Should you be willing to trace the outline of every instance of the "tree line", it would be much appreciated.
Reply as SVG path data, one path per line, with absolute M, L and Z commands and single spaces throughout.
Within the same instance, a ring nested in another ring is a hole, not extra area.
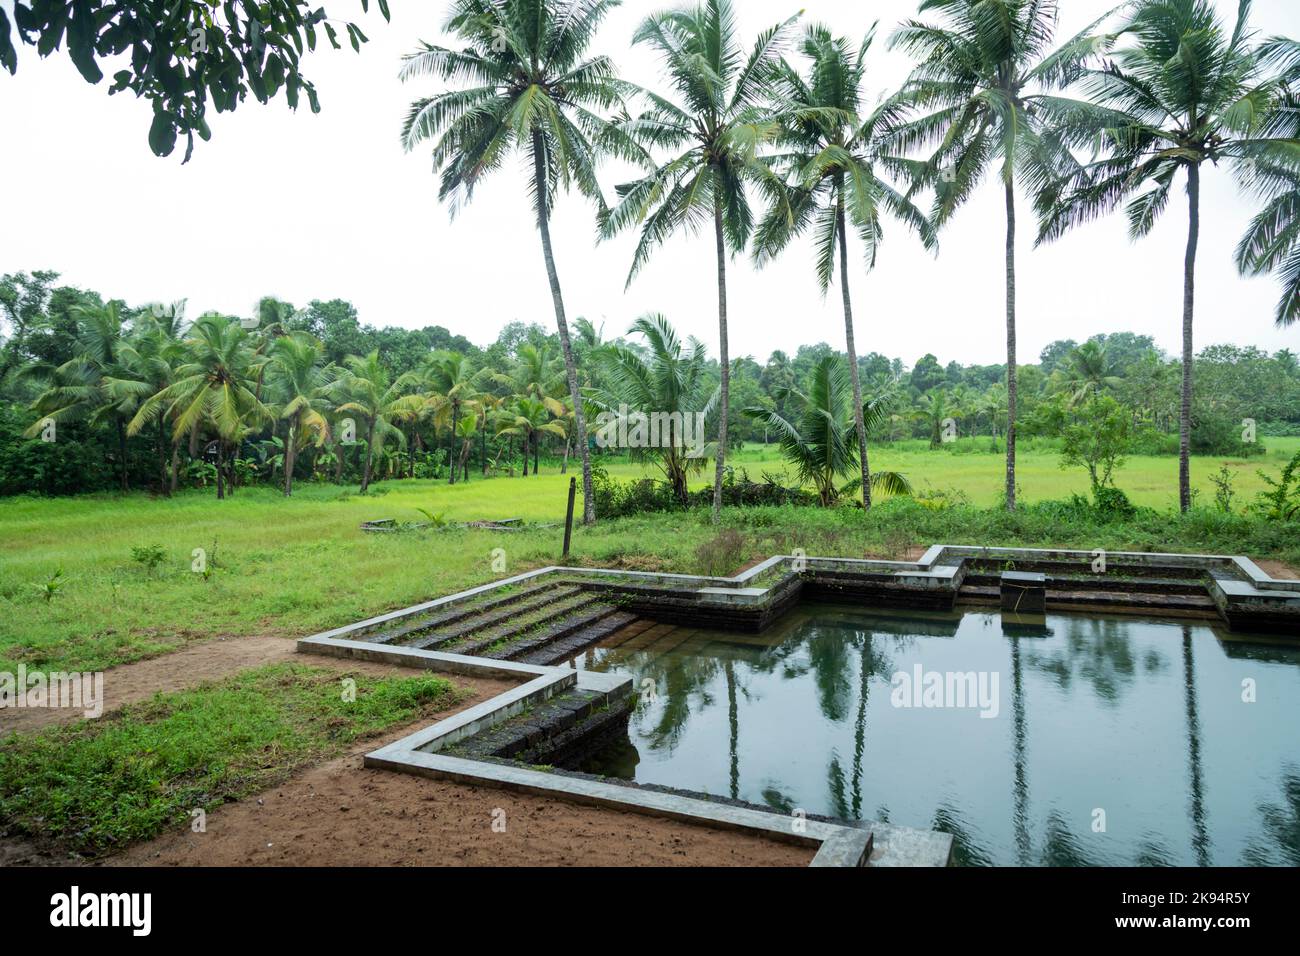
M 886 41 L 916 62 L 904 86 L 877 99 L 867 85 L 867 60 L 876 30 L 858 40 L 791 16 L 742 44 L 730 0 L 709 0 L 647 16 L 630 39 L 658 54 L 663 84 L 643 89 L 620 77 L 611 57 L 590 51 L 600 25 L 618 0 L 452 0 L 444 28 L 460 45 L 422 44 L 403 64 L 404 80 L 438 80 L 437 91 L 412 103 L 401 134 L 407 150 L 430 145 L 442 197 L 454 212 L 514 152 L 527 158 L 533 209 L 551 293 L 577 453 L 581 456 L 587 521 L 594 518 L 584 397 L 548 222 L 557 194 L 572 188 L 593 202 L 602 238 L 633 229 L 639 236 L 628 284 L 658 248 L 682 232 L 712 231 L 715 242 L 719 338 L 714 513 L 720 509 L 733 403 L 727 295 L 729 258 L 748 253 L 761 265 L 804 236 L 811 238 L 823 290 L 839 272 L 862 504 L 872 506 L 866 415 L 850 288 L 849 231 L 870 271 L 888 220 L 899 221 L 930 249 L 982 180 L 996 174 L 1005 198 L 1006 337 L 1005 402 L 1006 506 L 1015 508 L 1016 442 L 1023 427 L 1016 301 L 1018 199 L 1030 196 L 1039 244 L 1123 206 L 1135 238 L 1148 234 L 1181 183 L 1189 200 L 1177 417 L 1180 507 L 1190 509 L 1195 391 L 1195 285 L 1202 173 L 1223 167 L 1264 204 L 1237 250 L 1243 273 L 1277 272 L 1285 287 L 1275 320 L 1288 325 L 1300 307 L 1300 235 L 1295 92 L 1300 73 L 1300 44 L 1286 37 L 1256 38 L 1250 27 L 1250 1 L 1238 0 L 1235 19 L 1222 23 L 1209 0 L 1137 0 L 1057 45 L 1058 4 L 1050 0 L 924 0 L 918 17 L 896 25 Z M 637 164 L 641 177 L 619 186 L 609 205 L 597 171 L 606 157 Z
M 0 317 L 10 334 L 0 345 L 0 495 L 147 488 L 166 495 L 181 487 L 211 487 L 221 496 L 240 484 L 273 482 L 291 495 L 295 481 L 354 482 L 366 490 L 375 479 L 426 478 L 461 481 L 484 475 L 536 474 L 543 465 L 565 471 L 577 454 L 575 422 L 558 335 L 535 323 L 509 322 L 494 341 L 481 347 L 436 325 L 415 330 L 364 325 L 350 302 L 315 300 L 302 307 L 266 296 L 245 316 L 187 316 L 185 303 L 136 305 L 59 283 L 56 272 L 0 275 Z M 1017 372 L 1025 426 L 1048 439 L 1060 438 L 1096 396 L 1116 400 L 1145 439 L 1134 450 L 1175 455 L 1181 374 L 1178 358 L 1160 354 L 1150 337 L 1120 333 L 1052 343 Z M 759 359 L 745 355 L 730 361 L 729 445 L 787 443 L 836 461 L 831 476 L 857 465 L 854 402 L 846 353 L 823 342 Z M 930 353 L 909 363 L 873 352 L 857 358 L 865 421 L 874 442 L 918 440 L 962 450 L 1003 451 L 1006 442 L 1005 365 L 942 364 Z M 701 342 L 680 340 L 667 317 L 647 315 L 619 336 L 578 318 L 573 341 L 583 403 L 597 412 L 706 413 L 709 460 L 716 453 L 722 368 Z M 1240 456 L 1262 450 L 1263 440 L 1243 442 L 1243 421 L 1265 434 L 1300 434 L 1300 363 L 1294 353 L 1225 345 L 1206 348 L 1197 357 L 1196 452 Z M 680 447 L 631 451 L 603 446 L 591 435 L 588 452 L 608 461 L 627 454 L 656 463 L 679 501 L 705 462 Z M 806 482 L 830 495 L 828 473 L 800 465 L 800 451 L 782 446 Z M 892 476 L 871 474 L 873 486 L 901 487 Z

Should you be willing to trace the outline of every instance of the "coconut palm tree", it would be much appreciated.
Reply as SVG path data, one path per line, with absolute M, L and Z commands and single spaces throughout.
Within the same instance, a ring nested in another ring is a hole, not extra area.
M 1105 345 L 1095 340 L 1091 340 L 1074 349 L 1068 354 L 1064 363 L 1053 374 L 1058 388 L 1067 394 L 1070 406 L 1077 406 L 1086 402 L 1089 398 L 1119 386 L 1123 380 L 1114 373 L 1114 364 L 1109 356 Z
M 292 495 L 294 473 L 298 452 L 310 442 L 319 448 L 329 439 L 330 431 L 327 415 L 330 405 L 326 391 L 335 375 L 337 369 L 323 364 L 324 349 L 320 341 L 306 333 L 301 332 L 276 339 L 271 347 L 266 380 L 277 401 L 275 409 L 278 419 L 287 422 L 288 433 L 284 445 L 284 493 L 287 498 Z
M 29 437 L 40 432 L 47 420 L 55 422 L 84 417 L 94 424 L 107 420 L 112 422 L 117 435 L 121 490 L 129 491 L 128 435 L 126 425 L 135 407 L 135 396 L 120 392 L 115 397 L 109 383 L 121 374 L 120 353 L 128 331 L 118 302 L 111 302 L 104 306 L 74 306 L 73 313 L 77 326 L 77 348 L 75 356 L 67 362 L 51 370 L 32 370 L 33 377 L 44 376 L 50 381 L 31 406 L 39 418 L 25 433 Z
M 568 435 L 562 423 L 552 420 L 555 416 L 563 414 L 564 406 L 558 400 L 548 398 L 540 399 L 527 396 L 518 396 L 512 404 L 497 415 L 496 436 L 519 436 L 522 443 L 524 466 L 524 475 L 528 476 L 528 460 L 531 447 L 534 462 L 533 473 L 539 472 L 538 457 L 539 437 L 545 433 L 564 438 Z
M 1048 52 L 1057 21 L 1057 0 L 923 0 L 919 11 L 939 14 L 939 24 L 908 19 L 892 36 L 889 44 L 920 59 L 897 102 L 924 112 L 899 126 L 889 137 L 890 145 L 903 150 L 931 146 L 935 149 L 925 163 L 913 167 L 915 189 L 933 185 L 936 193 L 931 217 L 937 227 L 947 223 L 995 163 L 999 168 L 1006 210 L 1005 273 L 1008 413 L 1005 499 L 1008 510 L 1016 506 L 1017 371 L 1016 356 L 1016 189 L 1018 178 L 1036 189 L 1049 179 L 1060 144 L 1053 136 L 1042 136 L 1042 118 L 1047 111 L 1066 112 L 1072 104 L 1041 92 L 1072 80 L 1087 59 L 1104 51 L 1110 38 L 1093 36 L 1097 23 L 1054 52 Z
M 879 140 L 896 118 L 897 106 L 889 99 L 862 118 L 866 57 L 874 38 L 874 26 L 855 52 L 845 38 L 833 36 L 827 26 L 811 25 L 805 33 L 802 50 L 810 62 L 806 75 L 785 61 L 777 66 L 773 80 L 774 108 L 781 117 L 782 131 L 778 139 L 782 164 L 794 183 L 789 202 L 781 201 L 762 219 L 755 236 L 755 259 L 761 264 L 780 252 L 798 234 L 810 227 L 814 230 L 817 274 L 823 295 L 829 290 L 838 256 L 849 368 L 852 385 L 864 510 L 871 507 L 871 486 L 865 424 L 861 417 L 862 388 L 856 350 L 848 262 L 848 231 L 850 223 L 862 242 L 867 269 L 874 267 L 886 214 L 897 218 L 917 231 L 927 249 L 936 247 L 933 226 L 906 196 L 881 177 L 876 163 Z
M 450 471 L 449 484 L 455 484 L 458 468 L 456 463 L 460 457 L 461 421 L 466 411 L 473 412 L 477 409 L 482 375 L 475 369 L 472 361 L 459 352 L 439 351 L 429 356 L 415 374 L 422 390 L 427 391 L 427 409 L 433 412 L 435 429 L 447 428 L 449 435 L 448 463 Z
M 925 394 L 917 411 L 917 418 L 928 427 L 931 449 L 941 446 L 944 428 L 948 422 L 954 421 L 959 412 L 952 403 L 945 389 L 935 388 Z
M 610 57 L 586 55 L 596 30 L 619 0 L 454 0 L 444 28 L 464 45 L 458 50 L 426 44 L 406 58 L 400 74 L 404 81 L 430 75 L 462 86 L 413 102 L 401 134 L 406 150 L 432 140 L 434 167 L 441 170 L 440 198 L 449 201 L 453 215 L 484 175 L 501 168 L 507 155 L 518 148 L 529 158 L 532 171 L 530 186 L 556 318 L 583 464 L 584 522 L 590 525 L 596 518 L 582 399 L 550 233 L 550 215 L 558 192 L 572 186 L 603 209 L 604 202 L 594 169 L 598 152 L 639 160 L 642 152 L 596 112 L 621 106 L 621 85 Z
M 172 384 L 178 367 L 185 361 L 185 348 L 175 333 L 188 327 L 177 319 L 178 308 L 174 305 L 170 312 L 160 311 L 138 314 L 134 321 L 134 332 L 118 346 L 116 373 L 105 378 L 103 383 L 108 395 L 123 413 L 129 412 L 133 416 L 140 403 Z M 178 481 L 180 440 L 168 435 L 166 410 L 160 406 L 155 413 L 160 490 L 167 495 L 174 494 Z M 167 444 L 171 447 L 170 470 L 168 466 Z
M 1178 175 L 1185 174 L 1188 199 L 1188 232 L 1183 275 L 1179 493 L 1181 510 L 1191 508 L 1190 457 L 1194 359 L 1193 338 L 1195 271 L 1200 229 L 1200 191 L 1203 164 L 1228 162 L 1247 175 L 1242 166 L 1268 151 L 1266 121 L 1285 96 L 1285 83 L 1277 76 L 1269 76 L 1252 46 L 1248 26 L 1250 0 L 1238 0 L 1235 26 L 1227 33 L 1209 0 L 1156 0 L 1140 4 L 1120 31 L 1132 39 L 1103 68 L 1086 70 L 1079 81 L 1093 103 L 1078 104 L 1062 117 L 1061 134 L 1066 142 L 1079 146 L 1100 144 L 1103 152 L 1088 162 L 1073 164 L 1059 182 L 1040 196 L 1040 242 L 1052 241 L 1073 226 L 1087 222 L 1125 202 L 1132 237 L 1147 236 L 1166 207 Z
M 726 265 L 728 252 L 741 253 L 749 243 L 754 218 L 745 185 L 759 186 L 777 207 L 786 191 L 781 180 L 757 149 L 776 135 L 779 125 L 761 109 L 768 97 L 768 82 L 797 16 L 762 31 L 747 58 L 737 40 L 734 10 L 730 0 L 705 0 L 700 5 L 657 13 L 645 19 L 634 34 L 634 43 L 651 46 L 662 59 L 670 84 L 683 106 L 655 93 L 645 92 L 650 104 L 646 112 L 621 124 L 628 133 L 649 146 L 672 150 L 676 155 L 638 181 L 619 187 L 620 203 L 601 217 L 601 235 L 607 238 L 633 226 L 640 226 L 640 237 L 628 278 L 629 286 L 654 249 L 683 228 L 693 232 L 712 222 L 716 247 L 721 383 L 713 508 L 714 521 L 720 518 L 727 440 L 730 381 Z
M 1280 166 L 1274 166 L 1253 179 L 1256 187 L 1267 199 L 1266 205 L 1252 221 L 1236 252 L 1236 262 L 1242 274 L 1254 276 L 1277 273 L 1282 283 L 1282 293 L 1275 312 L 1275 322 L 1278 327 L 1287 327 L 1300 318 L 1300 171 Z
M 128 425 L 128 434 L 135 435 L 161 410 L 173 424 L 173 440 L 179 442 L 184 436 L 195 436 L 205 430 L 215 434 L 217 449 L 217 496 L 219 500 L 226 497 L 226 452 L 228 444 L 237 443 L 252 425 L 261 425 L 273 419 L 273 413 L 256 395 L 254 387 L 266 359 L 257 357 L 249 342 L 249 334 L 236 320 L 210 313 L 195 322 L 185 340 L 187 360 L 176 368 L 173 382 L 142 403 Z
M 376 440 L 382 445 L 391 435 L 400 445 L 405 444 L 405 437 L 392 421 L 420 406 L 426 399 L 410 392 L 417 386 L 413 376 L 401 376 L 395 381 L 376 350 L 363 357 L 347 356 L 344 361 L 344 368 L 325 389 L 325 394 L 337 404 L 335 410 L 340 415 L 355 413 L 361 416 L 366 426 L 365 442 L 366 448 L 360 493 L 366 494 L 372 477 Z
M 696 423 L 700 413 L 709 418 L 717 408 L 721 391 L 710 384 L 705 346 L 691 337 L 685 348 L 665 316 L 651 313 L 636 320 L 627 333 L 638 336 L 646 345 L 643 353 L 622 344 L 609 343 L 595 354 L 601 374 L 601 386 L 594 390 L 591 403 L 605 413 L 608 426 L 618 428 L 618 418 L 625 408 L 629 415 L 667 415 L 673 434 L 649 447 L 631 448 L 633 458 L 655 460 L 671 486 L 677 502 L 688 504 L 688 478 L 704 469 L 706 454 L 693 454 L 686 439 L 695 438 L 695 452 L 702 451 L 703 434 L 689 436 L 684 433 L 687 422 Z
M 1287 327 L 1300 318 L 1300 161 L 1288 147 L 1300 133 L 1300 106 L 1297 86 L 1300 82 L 1300 41 L 1280 37 L 1270 39 L 1261 44 L 1257 51 L 1261 63 L 1279 68 L 1279 80 L 1287 84 L 1288 91 L 1274 114 L 1265 121 L 1264 130 L 1279 142 L 1257 144 L 1250 161 L 1244 167 L 1243 183 L 1265 201 L 1265 206 L 1252 221 L 1237 250 L 1236 262 L 1244 275 L 1259 275 L 1277 272 L 1282 281 L 1283 291 L 1275 315 L 1277 327 Z M 1288 351 L 1287 358 L 1295 364 Z
M 853 401 L 847 370 L 838 356 L 826 356 L 817 363 L 809 379 L 807 392 L 795 391 L 791 396 L 799 413 L 793 421 L 770 409 L 751 407 L 745 413 L 775 432 L 784 457 L 794 467 L 801 482 L 813 484 L 823 508 L 834 504 L 841 495 L 856 491 L 860 477 L 840 486 L 840 479 L 858 470 L 857 447 L 854 435 L 858 418 L 851 406 Z M 890 495 L 911 495 L 911 487 L 906 478 L 897 472 L 877 470 L 869 478 L 880 492 Z M 887 402 L 873 399 L 860 412 L 869 432 L 887 418 Z

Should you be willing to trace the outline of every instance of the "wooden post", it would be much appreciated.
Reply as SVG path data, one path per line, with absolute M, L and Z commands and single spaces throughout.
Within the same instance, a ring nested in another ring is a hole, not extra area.
M 571 477 L 569 487 L 566 520 L 562 558 L 567 559 L 569 555 L 574 513 L 576 490 L 576 477 Z

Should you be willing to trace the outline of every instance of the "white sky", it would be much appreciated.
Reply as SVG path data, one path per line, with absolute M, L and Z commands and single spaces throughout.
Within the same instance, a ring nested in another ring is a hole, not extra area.
M 0 272 L 53 268 L 68 282 L 134 303 L 189 298 L 191 316 L 210 309 L 245 315 L 261 295 L 273 294 L 301 306 L 314 297 L 351 299 L 366 324 L 413 327 L 437 323 L 484 345 L 513 319 L 555 325 L 537 235 L 529 211 L 522 163 L 485 182 L 454 224 L 439 203 L 427 153 L 403 154 L 397 133 L 409 101 L 435 91 L 435 81 L 398 82 L 398 59 L 421 39 L 440 41 L 441 0 L 394 0 L 391 26 L 374 14 L 361 21 L 372 41 L 359 54 L 319 50 L 305 62 L 323 101 L 320 115 L 248 101 L 232 114 L 209 114 L 214 136 L 182 167 L 183 144 L 170 159 L 153 158 L 146 141 L 149 104 L 85 84 L 64 53 L 42 62 L 30 47 L 20 47 L 18 76 L 0 75 Z M 858 349 L 900 357 L 909 365 L 926 352 L 968 364 L 1004 360 L 1003 207 L 999 183 L 989 180 L 943 235 L 938 259 L 895 224 L 874 273 L 853 275 Z M 1178 351 L 1186 202 L 1181 189 L 1152 237 L 1133 245 L 1118 214 L 1040 250 L 1032 249 L 1032 212 L 1022 198 L 1019 264 L 1019 355 L 1029 362 L 1053 339 L 1125 330 L 1153 335 L 1166 350 Z M 716 356 L 716 294 L 711 236 L 676 240 L 624 291 L 634 237 L 596 246 L 591 208 L 576 198 L 557 207 L 553 232 L 570 317 L 587 316 L 612 337 L 646 311 L 664 311 L 683 333 L 699 336 Z M 1274 349 L 1300 346 L 1298 332 L 1275 330 L 1271 318 L 1278 290 L 1273 279 L 1239 279 L 1230 255 L 1253 210 L 1224 170 L 1205 176 L 1198 282 L 1197 347 L 1223 341 Z M 740 258 L 730 272 L 731 352 L 765 359 L 770 351 L 825 341 L 842 348 L 843 328 L 838 296 L 821 299 L 807 240 L 760 273 Z M 909 65 L 882 42 L 896 23 L 915 12 L 914 0 L 805 0 L 805 20 L 820 20 L 855 38 L 881 21 L 867 86 L 873 97 L 899 85 Z M 594 50 L 611 53 L 627 79 L 663 87 L 653 54 L 628 47 L 635 24 L 663 3 L 627 0 L 599 34 Z M 1293 0 L 1256 0 L 1252 23 L 1259 34 L 1300 34 L 1300 5 Z M 741 0 L 737 5 L 744 40 L 791 13 L 799 0 Z M 1112 0 L 1061 0 L 1061 41 L 1111 6 Z M 623 171 L 610 169 L 605 178 L 610 199 Z M 331 0 L 333 15 L 350 15 L 348 0 Z M 1234 0 L 1216 0 L 1226 17 L 1236 13 Z

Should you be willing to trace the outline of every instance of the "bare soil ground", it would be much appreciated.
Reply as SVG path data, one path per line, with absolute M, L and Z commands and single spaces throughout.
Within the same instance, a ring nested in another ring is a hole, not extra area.
M 495 866 L 629 865 L 644 866 L 807 865 L 814 851 L 747 835 L 488 788 L 432 780 L 362 767 L 362 755 L 427 723 L 427 719 L 357 744 L 347 755 L 307 769 L 278 787 L 210 812 L 205 833 L 172 832 L 100 862 L 112 866 L 215 865 L 385 866 L 456 865 Z M 294 641 L 282 638 L 245 638 L 209 642 L 154 659 L 114 668 L 105 674 L 106 709 L 229 675 L 243 669 L 294 658 L 311 665 L 384 676 L 404 672 L 390 665 L 296 654 Z M 0 865 L 67 865 L 75 862 L 24 840 L 0 838 Z M 63 711 L 10 711 L 0 716 L 0 732 L 31 730 L 80 715 Z M 509 689 L 510 682 L 456 676 L 451 678 L 468 695 L 451 713 Z M 493 831 L 493 811 L 504 810 L 505 832 Z
M 295 640 L 279 637 L 243 637 L 239 638 L 217 638 L 154 658 L 112 668 L 104 672 L 105 712 L 132 703 L 147 699 L 157 692 L 173 692 L 208 681 L 220 679 L 242 670 L 285 660 L 295 656 Z M 53 708 L 23 709 L 0 709 L 0 736 L 12 731 L 31 732 L 50 725 L 71 722 L 84 716 L 82 710 Z
M 1300 580 L 1300 572 L 1281 562 L 1273 560 L 1256 560 L 1256 564 L 1270 576 L 1280 580 Z
M 107 861 L 108 865 L 437 866 L 649 866 L 808 865 L 813 851 L 752 836 L 704 828 L 648 816 L 582 806 L 554 799 L 362 768 L 362 755 L 381 744 L 372 740 L 346 756 L 313 768 L 273 790 L 209 814 L 206 833 L 170 833 Z M 494 810 L 504 813 L 505 832 L 493 831 Z M 412 729 L 406 727 L 386 739 L 396 739 Z

